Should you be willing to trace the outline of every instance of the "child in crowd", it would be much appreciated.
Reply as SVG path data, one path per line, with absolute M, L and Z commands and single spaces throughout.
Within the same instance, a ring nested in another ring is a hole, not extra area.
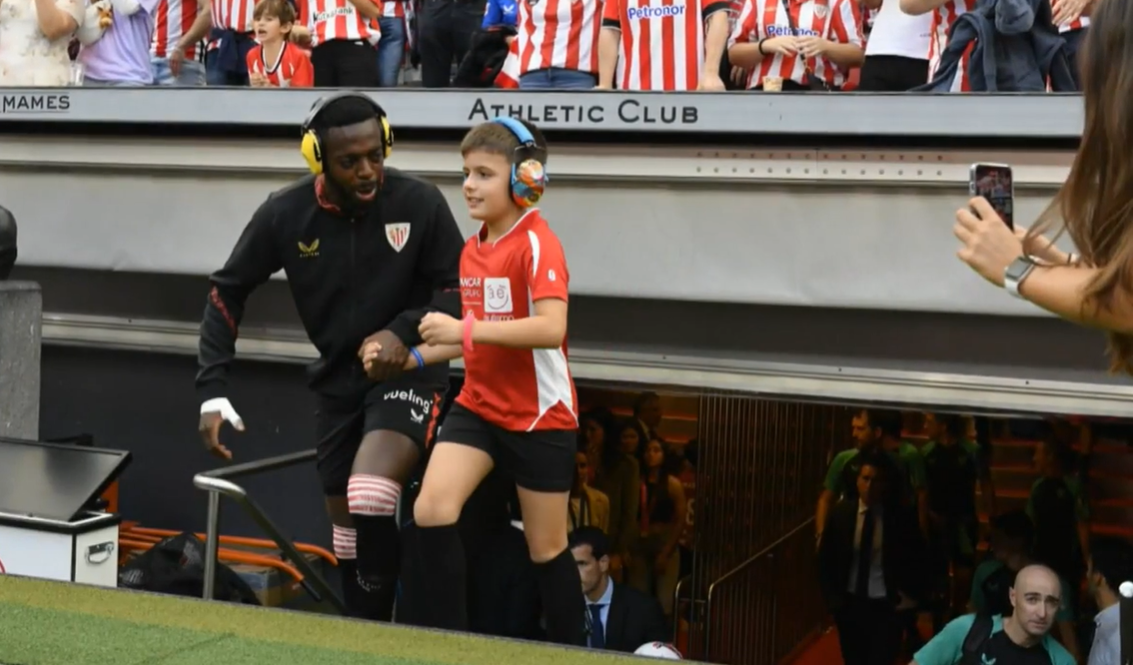
M 260 0 L 254 8 L 254 26 L 257 45 L 247 53 L 247 66 L 251 87 L 313 87 L 314 77 L 309 53 L 291 41 L 296 17 L 294 6 L 287 0 Z

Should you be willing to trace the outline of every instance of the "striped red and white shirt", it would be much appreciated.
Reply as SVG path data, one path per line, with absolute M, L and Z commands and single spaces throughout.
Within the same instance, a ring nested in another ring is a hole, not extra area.
M 230 30 L 240 33 L 250 33 L 254 31 L 254 12 L 255 0 L 211 0 L 212 28 L 220 30 Z
M 619 30 L 621 34 L 617 74 L 618 88 L 624 90 L 674 91 L 697 89 L 704 62 L 705 38 L 705 23 L 709 17 L 719 11 L 729 11 L 730 3 L 726 0 L 606 0 L 603 15 L 602 27 Z
M 518 0 L 519 5 L 517 35 L 520 75 L 552 67 L 594 73 L 598 71 L 597 41 L 602 23 L 603 0 L 538 0 L 534 3 Z
M 974 10 L 977 0 L 949 0 L 944 4 L 933 10 L 929 49 L 929 81 L 934 79 L 941 62 L 942 55 L 948 44 L 948 38 L 954 24 L 961 15 Z M 950 88 L 952 92 L 970 92 L 970 83 L 967 71 L 969 58 L 972 49 L 970 45 L 962 56 Z
M 349 0 L 301 0 L 299 4 L 299 23 L 306 26 L 311 33 L 311 48 L 330 40 L 366 41 L 374 46 L 380 41 L 381 31 L 377 21 L 363 17 Z M 382 0 L 373 0 L 379 7 Z
M 792 35 L 793 24 L 796 36 L 817 36 L 839 44 L 853 44 L 862 48 L 864 44 L 860 16 L 853 0 L 790 0 L 790 18 L 782 0 L 746 0 L 739 18 L 735 23 L 728 46 L 738 43 L 757 43 L 763 39 Z M 825 57 L 806 58 L 801 55 L 772 54 L 763 58 L 758 67 L 749 73 L 748 89 L 758 87 L 765 77 L 776 77 L 806 86 L 809 76 L 816 76 L 832 88 L 845 85 L 849 72 L 840 68 Z
M 309 53 L 296 45 L 284 42 L 274 62 L 267 63 L 263 44 L 258 44 L 249 51 L 246 57 L 247 68 L 250 74 L 260 74 L 265 76 L 272 87 L 314 87 L 314 75 Z
M 1089 17 L 1079 17 L 1078 19 L 1063 25 L 1059 26 L 1059 32 L 1063 33 L 1085 28 L 1090 25 L 1090 21 Z
M 509 44 L 508 52 L 500 71 L 497 75 L 494 81 L 494 86 L 498 88 L 509 89 L 515 89 L 519 88 L 519 78 L 521 74 L 520 67 L 520 59 L 518 53 L 518 39 L 513 39 Z
M 156 58 L 168 58 L 170 53 L 176 46 L 178 42 L 190 28 L 194 22 L 199 12 L 199 5 L 198 0 L 161 0 L 157 8 L 155 16 L 155 24 L 151 46 L 151 55 Z M 197 59 L 198 49 L 198 43 L 187 45 L 184 51 L 184 58 L 191 61 Z

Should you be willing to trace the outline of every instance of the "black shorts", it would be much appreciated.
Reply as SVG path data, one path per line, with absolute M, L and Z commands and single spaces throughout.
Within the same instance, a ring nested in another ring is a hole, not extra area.
M 439 440 L 448 443 L 456 443 L 476 448 L 489 454 L 498 468 L 513 479 L 517 485 L 528 490 L 544 492 L 564 492 L 570 490 L 574 480 L 577 445 L 577 430 L 544 430 L 521 432 L 506 430 L 488 422 L 459 404 L 455 404 L 445 418 Z
M 432 442 L 447 386 L 407 380 L 403 378 L 374 385 L 367 392 L 351 397 L 319 397 L 319 407 L 316 414 L 317 468 L 326 496 L 345 496 L 355 456 L 365 435 L 378 430 L 388 430 L 407 435 L 424 451 Z

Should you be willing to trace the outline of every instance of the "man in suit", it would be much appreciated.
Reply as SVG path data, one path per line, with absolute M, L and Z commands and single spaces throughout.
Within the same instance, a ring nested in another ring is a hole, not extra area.
M 579 527 L 570 534 L 570 546 L 582 579 L 582 589 L 587 605 L 588 646 L 597 649 L 631 653 L 644 644 L 652 642 L 668 642 L 670 637 L 667 633 L 661 607 L 657 600 L 634 589 L 614 582 L 609 576 L 609 539 L 599 528 Z
M 15 220 L 11 212 L 0 206 L 0 280 L 6 280 L 10 274 L 17 257 L 17 229 Z
M 576 455 L 576 465 L 574 483 L 570 493 L 570 499 L 568 507 L 568 533 L 574 529 L 589 526 L 597 527 L 604 533 L 608 533 L 609 523 L 610 501 L 607 495 L 601 491 L 589 486 L 587 479 L 589 475 L 589 459 L 584 451 L 578 451 Z
M 886 491 L 892 466 L 879 457 L 884 452 L 870 452 L 862 456 L 856 481 L 857 497 L 838 503 L 829 513 L 818 552 L 820 586 L 828 607 L 835 619 L 845 665 L 891 665 L 900 653 L 902 628 L 898 613 L 915 607 L 913 599 L 919 597 L 923 543 L 916 519 L 909 508 L 892 499 L 893 494 Z

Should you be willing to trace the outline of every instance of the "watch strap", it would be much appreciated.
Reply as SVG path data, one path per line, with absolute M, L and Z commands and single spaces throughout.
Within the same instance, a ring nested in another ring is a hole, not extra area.
M 1022 255 L 1015 260 L 1005 269 L 1004 278 L 1004 287 L 1012 296 L 1022 299 L 1023 297 L 1019 290 L 1024 280 L 1029 276 L 1036 266 L 1035 261 L 1028 256 Z

